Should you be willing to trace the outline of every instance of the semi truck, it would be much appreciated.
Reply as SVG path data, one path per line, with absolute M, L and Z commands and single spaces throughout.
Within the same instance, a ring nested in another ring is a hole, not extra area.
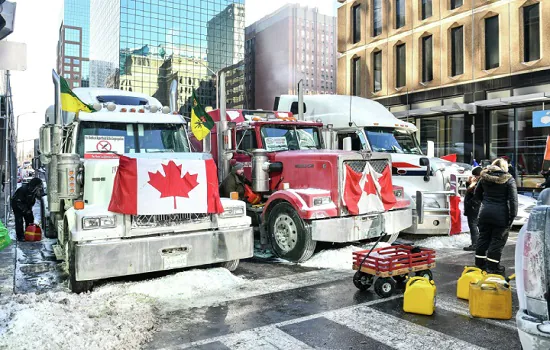
M 231 270 L 237 269 L 239 260 L 253 256 L 253 236 L 250 217 L 246 216 L 244 202 L 221 197 L 222 213 L 213 214 L 202 211 L 178 213 L 168 210 L 149 215 L 137 213 L 133 215 L 110 211 L 109 207 L 121 154 L 139 161 L 144 160 L 158 168 L 161 174 L 164 165 L 174 162 L 183 167 L 191 161 L 212 160 L 211 154 L 191 152 L 186 121 L 177 111 L 176 99 L 177 85 L 171 86 L 171 106 L 163 106 L 154 98 L 143 94 L 111 89 L 77 88 L 73 91 L 83 102 L 93 105 L 93 112 L 62 113 L 59 75 L 52 71 L 55 88 L 55 103 L 46 114 L 46 123 L 40 128 L 40 157 L 47 170 L 48 190 L 49 227 L 46 231 L 47 236 L 59 240 L 54 249 L 57 258 L 65 261 L 69 276 L 69 287 L 74 293 L 92 290 L 94 281 L 115 277 L 203 265 L 216 264 Z M 206 193 L 196 201 L 207 201 Z
M 257 110 L 228 110 L 224 113 L 217 109 L 208 112 L 217 125 L 212 129 L 210 140 L 205 142 L 218 162 L 218 169 L 229 169 L 228 162 L 233 161 L 244 163 L 245 175 L 252 183 L 252 191 L 260 196 L 259 203 L 246 205 L 255 231 L 259 234 L 262 245 L 269 247 L 276 256 L 294 262 L 303 262 L 311 257 L 318 242 L 353 242 L 376 238 L 386 234 L 391 243 L 403 229 L 411 225 L 412 217 L 409 201 L 404 198 L 402 188 L 393 185 L 391 181 L 391 160 L 388 154 L 376 153 L 360 154 L 356 152 L 326 149 L 322 135 L 323 123 L 298 121 L 292 113 Z M 226 114 L 227 130 L 221 129 L 220 116 Z M 386 198 L 395 195 L 396 200 L 388 205 Z M 378 188 L 369 193 L 364 189 L 370 186 Z M 353 199 L 353 190 L 358 191 L 359 198 Z M 197 148 L 205 145 L 192 140 Z
M 305 95 L 302 104 L 304 119 L 317 121 L 331 126 L 337 132 L 332 146 L 337 149 L 349 148 L 360 153 L 384 154 L 391 157 L 392 165 L 393 183 L 404 188 L 405 197 L 410 200 L 413 213 L 412 225 L 404 229 L 404 233 L 434 235 L 449 234 L 451 229 L 450 206 L 450 196 L 458 195 L 460 189 L 464 187 L 469 174 L 465 169 L 445 160 L 424 154 L 415 136 L 416 126 L 397 118 L 378 102 L 355 96 L 333 95 Z M 292 95 L 282 95 L 275 100 L 275 110 L 296 112 L 299 106 L 299 97 Z M 345 143 L 346 139 L 351 139 L 351 143 Z

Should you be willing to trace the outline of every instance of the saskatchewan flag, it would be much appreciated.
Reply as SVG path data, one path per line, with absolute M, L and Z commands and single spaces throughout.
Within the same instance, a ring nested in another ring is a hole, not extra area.
M 193 105 L 191 113 L 191 130 L 196 139 L 200 141 L 206 137 L 210 132 L 214 125 L 213 119 L 208 115 L 203 107 L 199 102 L 195 94 L 195 92 L 193 89 L 192 96 Z
M 63 111 L 70 112 L 78 113 L 79 111 L 90 112 L 96 112 L 91 105 L 86 104 L 79 99 L 72 91 L 69 86 L 66 80 L 62 77 L 60 77 L 61 87 L 60 86 L 61 94 L 61 106 Z

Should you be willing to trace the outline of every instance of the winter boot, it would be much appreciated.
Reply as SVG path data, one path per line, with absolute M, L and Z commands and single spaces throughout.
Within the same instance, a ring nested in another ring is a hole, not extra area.
M 487 266 L 487 262 L 486 258 L 480 258 L 476 256 L 475 259 L 475 263 L 476 267 L 477 267 L 482 270 L 486 270 Z
M 505 267 L 501 266 L 498 262 L 488 261 L 487 262 L 487 273 L 489 274 L 493 274 L 500 275 L 504 276 L 505 272 Z
M 467 247 L 464 247 L 463 250 L 465 251 L 474 251 L 476 250 L 476 246 L 475 245 L 471 245 Z

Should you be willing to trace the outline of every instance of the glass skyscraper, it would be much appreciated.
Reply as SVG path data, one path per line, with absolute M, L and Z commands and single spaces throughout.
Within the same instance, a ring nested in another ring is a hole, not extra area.
M 66 79 L 71 87 L 89 86 L 89 60 L 90 38 L 90 0 L 64 0 L 63 5 L 63 15 L 62 22 L 60 27 L 57 54 L 57 72 Z
M 165 104 L 169 103 L 169 85 L 174 78 L 178 81 L 178 97 L 181 112 L 188 114 L 191 105 L 190 97 L 194 88 L 202 104 L 214 107 L 216 102 L 216 80 L 215 75 L 220 69 L 237 64 L 244 59 L 244 0 L 91 0 L 91 86 L 119 88 L 123 90 L 146 93 L 155 97 Z

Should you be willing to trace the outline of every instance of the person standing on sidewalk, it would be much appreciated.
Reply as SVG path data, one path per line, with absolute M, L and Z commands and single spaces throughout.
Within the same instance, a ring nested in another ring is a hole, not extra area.
M 514 219 L 517 215 L 518 206 L 517 189 L 515 180 L 508 171 L 508 163 L 503 159 L 497 159 L 486 169 L 482 171 L 479 182 L 474 192 L 475 198 L 481 201 L 481 205 L 479 215 L 479 229 L 480 235 L 477 244 L 475 256 L 475 265 L 479 268 L 483 269 L 490 273 L 503 275 L 505 271 L 504 267 L 500 265 L 501 255 L 508 238 L 509 231 Z
M 42 180 L 38 178 L 33 178 L 28 184 L 24 184 L 16 190 L 11 200 L 11 205 L 15 220 L 16 235 L 18 241 L 24 241 L 25 228 L 34 222 L 34 216 L 32 210 L 36 200 L 40 198 L 43 191 Z
M 481 167 L 477 166 L 472 171 L 472 175 L 469 179 L 467 183 L 467 189 L 464 200 L 464 214 L 467 218 L 471 237 L 471 245 L 462 249 L 466 251 L 475 251 L 479 235 L 478 222 L 478 218 L 481 202 L 475 198 L 474 193 L 477 184 L 481 173 Z

